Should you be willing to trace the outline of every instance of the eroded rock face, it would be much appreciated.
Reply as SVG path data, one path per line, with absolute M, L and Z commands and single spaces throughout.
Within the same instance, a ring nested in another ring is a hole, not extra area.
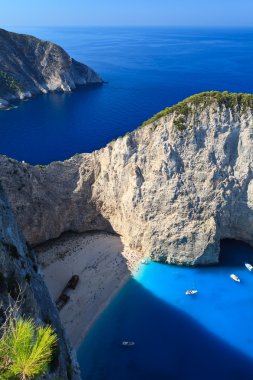
M 41 325 L 50 324 L 54 327 L 58 336 L 59 352 L 55 354 L 54 364 L 50 366 L 50 371 L 42 377 L 44 380 L 52 380 L 56 378 L 64 380 L 69 380 L 68 371 L 72 367 L 72 379 L 78 380 L 80 379 L 78 366 L 76 361 L 75 354 L 70 347 L 63 330 L 56 307 L 51 299 L 45 284 L 41 275 L 39 267 L 33 252 L 27 247 L 21 233 L 18 228 L 13 214 L 9 206 L 8 202 L 2 189 L 0 187 L 0 327 L 4 320 L 4 312 L 20 298 L 20 290 L 22 293 L 22 302 L 19 302 L 20 308 L 20 315 L 33 318 L 35 322 Z
M 62 48 L 55 44 L 47 41 L 44 41 L 29 35 L 19 34 L 0 29 L 0 105 L 9 100 L 16 99 L 22 99 L 40 93 L 46 93 L 50 91 L 70 91 L 76 88 L 76 86 L 82 85 L 102 83 L 102 79 L 89 67 L 72 59 Z
M 199 105 L 189 102 L 183 128 L 178 127 L 179 113 L 174 110 L 166 115 L 93 153 L 77 155 L 66 161 L 53 163 L 43 168 L 29 166 L 5 157 L 0 158 L 0 176 L 3 187 L 8 195 L 19 224 L 29 243 L 36 244 L 58 236 L 65 231 L 113 230 L 122 236 L 123 240 L 130 246 L 155 260 L 188 265 L 214 263 L 218 261 L 220 240 L 224 238 L 232 238 L 241 240 L 253 245 L 253 177 L 252 173 L 253 151 L 253 116 L 251 107 L 230 106 L 215 100 L 211 103 Z

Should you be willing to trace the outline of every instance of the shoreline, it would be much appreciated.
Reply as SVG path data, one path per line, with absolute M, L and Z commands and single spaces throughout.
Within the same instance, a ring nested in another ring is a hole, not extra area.
M 79 282 L 75 290 L 67 289 L 67 293 L 70 299 L 59 313 L 64 328 L 74 348 L 77 350 L 92 326 L 109 304 L 112 299 L 125 284 L 137 269 L 140 261 L 142 257 L 140 253 L 133 252 L 128 247 L 124 246 L 119 236 L 101 232 L 78 233 L 67 233 L 55 240 L 46 243 L 35 248 L 39 262 L 42 267 L 43 275 L 53 301 L 56 301 L 69 280 L 73 274 L 79 275 Z
M 124 277 L 118 287 L 114 290 L 105 303 L 101 305 L 100 309 L 96 311 L 96 313 L 92 319 L 91 319 L 89 324 L 87 324 L 85 329 L 82 333 L 82 338 L 78 344 L 75 348 L 77 350 L 79 349 L 82 343 L 89 331 L 97 320 L 98 320 L 101 315 L 106 309 L 109 305 L 113 299 L 117 294 L 124 286 L 131 277 L 131 274 L 129 274 Z
M 0 100 L 0 111 L 9 111 L 15 109 L 17 109 L 21 103 L 26 102 L 30 100 L 34 100 L 36 98 L 40 96 L 43 96 L 51 94 L 67 94 L 71 93 L 85 90 L 90 89 L 97 88 L 104 85 L 110 83 L 101 79 L 101 82 L 98 82 L 75 85 L 77 86 L 69 91 L 60 90 L 62 91 L 54 90 L 48 90 L 45 92 L 40 91 L 33 93 L 30 92 L 22 93 L 21 96 L 17 96 L 13 95 L 14 96 L 9 99 L 8 99 L 1 97 Z

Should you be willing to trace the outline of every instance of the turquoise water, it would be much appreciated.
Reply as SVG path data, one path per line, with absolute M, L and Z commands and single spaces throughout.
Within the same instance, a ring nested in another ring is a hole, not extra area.
M 83 379 L 98 380 L 108 380 L 177 379 L 181 380 L 188 379 L 200 380 L 207 379 L 253 379 L 253 274 L 243 267 L 245 261 L 253 262 L 253 249 L 244 244 L 234 241 L 225 241 L 222 245 L 221 264 L 217 266 L 198 268 L 186 268 L 153 263 L 143 266 L 114 299 L 111 304 L 95 324 L 80 348 L 78 353 Z M 120 345 L 121 340 L 132 340 L 136 342 L 135 347 L 125 348 Z M 185 290 L 197 287 L 199 293 L 193 296 L 185 296 Z M 234 282 L 228 276 L 234 272 L 241 280 L 240 284 Z
M 154 113 L 194 93 L 209 90 L 224 90 L 242 92 L 252 92 L 253 29 L 133 28 L 16 28 L 17 32 L 29 33 L 59 43 L 76 59 L 86 63 L 95 69 L 108 83 L 101 87 L 77 91 L 70 94 L 52 94 L 37 97 L 31 101 L 20 103 L 18 109 L 8 112 L 0 112 L 0 153 L 34 164 L 42 164 L 57 160 L 65 159 L 78 152 L 89 152 L 103 146 L 112 139 L 134 129 Z M 135 278 L 130 280 L 99 319 L 83 343 L 78 353 L 83 379 L 92 380 L 165 380 L 253 379 L 253 275 L 244 268 L 244 260 L 253 263 L 253 250 L 243 244 L 236 242 L 225 242 L 222 248 L 221 266 L 205 268 L 182 268 L 152 263 L 142 268 Z M 123 339 L 136 341 L 136 347 L 125 349 L 119 344 Z M 196 286 L 200 292 L 192 297 L 185 296 L 185 290 Z M 243 280 L 241 284 L 234 283 L 228 276 L 233 271 Z

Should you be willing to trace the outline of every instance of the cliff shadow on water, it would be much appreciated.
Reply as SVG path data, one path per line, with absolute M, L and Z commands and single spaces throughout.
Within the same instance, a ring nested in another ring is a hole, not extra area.
M 78 351 L 78 359 L 81 367 L 82 379 L 91 380 L 140 380 L 144 379 L 149 380 L 166 380 L 170 379 L 181 380 L 191 379 L 200 380 L 206 379 L 235 380 L 241 379 L 248 380 L 252 379 L 253 363 L 251 358 L 235 348 L 208 330 L 186 313 L 160 299 L 146 289 L 135 280 L 131 280 L 113 302 L 93 328 Z M 136 346 L 127 348 L 121 346 L 121 340 L 135 340 Z

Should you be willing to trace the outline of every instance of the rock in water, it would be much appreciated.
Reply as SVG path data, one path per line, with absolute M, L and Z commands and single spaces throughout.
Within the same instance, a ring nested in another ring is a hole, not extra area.
M 29 35 L 13 33 L 0 28 L 0 105 L 3 109 L 4 102 L 16 99 L 22 99 L 40 93 L 46 93 L 50 91 L 70 91 L 80 85 L 95 84 L 102 83 L 102 79 L 89 67 L 72 59 L 62 48 L 55 44 L 47 41 L 44 41 Z
M 220 240 L 224 238 L 234 238 L 253 245 L 253 103 L 253 95 L 212 92 L 193 96 L 180 103 L 161 112 L 149 120 L 141 127 L 122 138 L 110 143 L 104 148 L 89 154 L 79 154 L 63 162 L 56 162 L 44 167 L 35 167 L 4 157 L 0 157 L 0 179 L 11 203 L 19 224 L 28 242 L 32 244 L 37 244 L 58 236 L 65 231 L 112 230 L 121 235 L 123 239 L 129 246 L 158 261 L 190 265 L 214 263 L 218 261 Z

